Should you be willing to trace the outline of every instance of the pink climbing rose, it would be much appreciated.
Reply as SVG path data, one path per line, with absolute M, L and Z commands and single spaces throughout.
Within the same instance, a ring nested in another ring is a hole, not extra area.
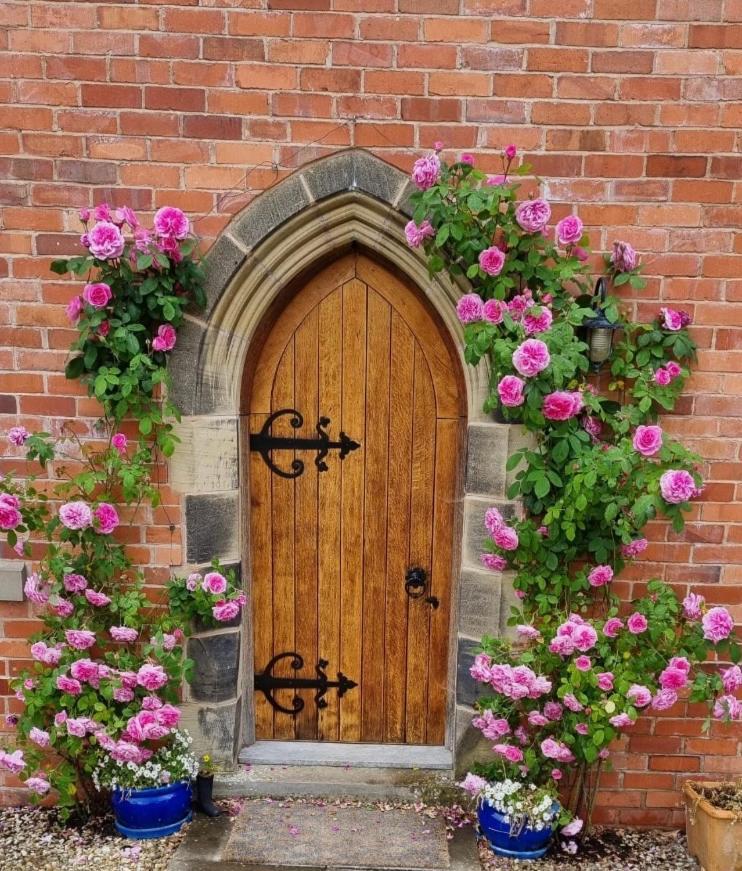
M 503 571 L 507 568 L 508 564 L 506 559 L 499 554 L 483 553 L 480 556 L 481 563 L 487 568 L 494 571 Z
M 427 190 L 438 182 L 442 165 L 436 152 L 422 157 L 415 161 L 411 175 L 413 182 L 422 190 Z
M 526 377 L 533 377 L 545 369 L 550 364 L 550 354 L 547 346 L 543 341 L 536 339 L 527 339 L 513 352 L 512 361 L 515 368 L 520 374 Z
M 109 628 L 109 633 L 114 641 L 132 643 L 138 639 L 138 631 L 132 628 L 123 626 L 114 626 Z
M 190 223 L 183 211 L 175 207 L 168 206 L 164 206 L 155 213 L 153 224 L 155 232 L 160 236 L 166 237 L 168 236 L 180 240 L 184 239 L 188 234 L 190 230 Z
M 627 628 L 630 633 L 636 635 L 640 634 L 646 631 L 648 627 L 648 622 L 646 617 L 642 614 L 638 612 L 634 612 L 627 620 Z
M 73 530 L 81 530 L 89 527 L 92 523 L 93 516 L 90 508 L 86 502 L 80 500 L 63 504 L 59 510 L 59 516 L 62 523 L 66 528 Z
M 612 581 L 614 573 L 610 565 L 605 564 L 603 565 L 598 565 L 591 570 L 588 576 L 588 581 L 591 586 L 596 587 L 600 587 L 605 585 Z
M 111 598 L 101 592 L 89 589 L 86 589 L 84 595 L 88 602 L 96 607 L 105 607 L 111 603 Z
M 96 223 L 86 235 L 89 249 L 92 255 L 99 260 L 114 259 L 120 257 L 124 249 L 124 238 L 119 227 L 107 220 L 101 220 Z
M 79 319 L 84 309 L 82 297 L 78 295 L 72 298 L 66 307 L 65 312 L 70 323 L 76 323 Z
M 702 615 L 702 607 L 705 602 L 705 598 L 699 594 L 689 593 L 683 600 L 682 604 L 685 616 L 689 619 L 699 620 Z
M 602 672 L 597 674 L 597 683 L 599 688 L 605 692 L 609 692 L 613 690 L 614 680 L 614 676 L 612 672 Z
M 525 382 L 519 377 L 512 375 L 506 375 L 500 381 L 497 386 L 498 395 L 503 405 L 509 407 L 517 407 L 522 405 L 525 400 L 523 393 Z
M 519 545 L 519 539 L 517 531 L 511 527 L 507 526 L 502 526 L 494 532 L 492 537 L 496 545 L 504 550 L 511 551 L 516 550 Z
M 227 581 L 225 577 L 218 572 L 209 572 L 203 577 L 202 588 L 205 592 L 216 595 L 219 595 L 223 593 L 227 590 Z
M 7 530 L 13 530 L 21 524 L 23 518 L 20 509 L 20 500 L 16 497 L 10 494 L 0 494 L 0 529 Z
M 212 607 L 212 614 L 215 620 L 222 622 L 227 622 L 237 617 L 240 611 L 240 605 L 234 600 L 229 601 L 221 600 Z
M 149 691 L 154 691 L 165 685 L 168 681 L 168 677 L 162 666 L 146 663 L 140 667 L 137 673 L 137 683 Z
M 113 435 L 111 439 L 111 444 L 113 448 L 117 450 L 119 454 L 123 456 L 126 452 L 128 441 L 126 436 L 124 433 L 118 432 Z
M 582 394 L 578 391 L 554 391 L 544 398 L 542 409 L 545 418 L 557 421 L 563 421 L 575 416 L 582 410 L 583 404 Z
M 22 447 L 30 436 L 29 432 L 22 426 L 14 426 L 8 432 L 8 441 L 12 444 L 18 447 Z
M 639 538 L 621 546 L 622 555 L 626 558 L 632 558 L 637 556 L 644 552 L 648 546 L 648 541 L 644 538 Z
M 95 633 L 89 630 L 69 629 L 65 631 L 65 636 L 68 644 L 72 647 L 78 650 L 83 650 L 92 647 L 95 643 L 96 638 Z
M 492 276 L 496 276 L 500 274 L 505 263 L 506 258 L 504 252 L 494 245 L 480 252 L 478 260 L 480 268 L 488 275 Z
M 523 325 L 527 335 L 545 332 L 551 327 L 553 320 L 553 316 L 551 310 L 546 307 L 535 307 L 525 314 L 523 321 Z
M 113 532 L 119 524 L 119 516 L 114 506 L 105 502 L 101 502 L 93 512 L 95 522 L 94 526 L 100 534 L 109 534 Z
M 697 489 L 692 475 L 687 470 L 667 470 L 660 478 L 660 491 L 663 499 L 670 504 L 678 504 L 687 501 L 696 495 Z
M 704 614 L 701 622 L 702 624 L 704 638 L 716 644 L 729 637 L 734 627 L 734 622 L 730 614 L 726 608 L 717 606 L 711 608 Z
M 44 748 L 49 746 L 50 742 L 50 736 L 48 732 L 34 726 L 30 730 L 28 736 L 31 741 Z
M 172 350 L 176 343 L 177 336 L 175 328 L 170 324 L 163 324 L 158 327 L 157 334 L 152 341 L 152 349 L 159 352 L 166 352 Z
M 613 244 L 613 250 L 610 256 L 610 261 L 616 272 L 629 272 L 635 269 L 638 264 L 638 255 L 634 248 L 627 242 L 615 241 Z
M 635 706 L 640 708 L 645 707 L 652 701 L 652 693 L 647 687 L 637 684 L 632 684 L 626 694 L 627 698 L 631 700 Z
M 663 443 L 661 427 L 654 425 L 647 426 L 641 425 L 636 428 L 632 442 L 634 449 L 645 457 L 654 456 L 661 448 Z
M 667 369 L 663 367 L 660 367 L 654 372 L 653 379 L 659 386 L 663 387 L 668 385 L 672 382 L 672 377 Z
M 481 320 L 483 313 L 483 302 L 480 296 L 475 293 L 470 293 L 461 297 L 458 302 L 456 308 L 458 318 L 462 324 L 466 324 Z
M 64 675 L 59 675 L 56 679 L 56 687 L 61 691 L 73 695 L 79 695 L 82 691 L 82 687 L 79 681 Z
M 508 310 L 507 304 L 500 300 L 494 299 L 489 299 L 483 304 L 482 315 L 483 319 L 493 324 L 498 324 L 502 322 L 504 317 L 504 313 Z
M 75 573 L 70 573 L 63 576 L 63 586 L 67 592 L 76 593 L 84 591 L 88 585 L 87 579 L 82 575 Z
M 671 331 L 679 331 L 683 326 L 683 319 L 681 313 L 673 309 L 664 306 L 660 311 L 664 328 Z
M 95 283 L 89 283 L 85 285 L 82 296 L 84 302 L 96 309 L 101 309 L 105 307 L 112 298 L 112 294 L 110 286 L 102 281 Z
M 547 224 L 551 216 L 551 209 L 548 203 L 542 199 L 536 199 L 522 202 L 517 208 L 515 216 L 517 222 L 522 229 L 528 233 L 533 233 L 540 232 Z
M 567 246 L 577 244 L 583 235 L 583 224 L 580 218 L 576 216 L 568 216 L 558 222 L 556 226 L 555 233 L 556 239 L 559 244 Z
M 408 245 L 413 248 L 418 248 L 423 243 L 425 239 L 435 235 L 435 230 L 428 219 L 418 226 L 413 219 L 407 223 L 404 229 L 405 234 Z

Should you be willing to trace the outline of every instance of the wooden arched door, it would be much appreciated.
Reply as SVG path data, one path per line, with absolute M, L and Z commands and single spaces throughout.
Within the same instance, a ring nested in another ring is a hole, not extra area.
M 279 313 L 248 373 L 249 505 L 257 738 L 443 745 L 447 705 L 452 566 L 464 402 L 459 365 L 444 339 L 441 327 L 418 293 L 370 258 L 354 252 L 333 263 L 306 283 Z

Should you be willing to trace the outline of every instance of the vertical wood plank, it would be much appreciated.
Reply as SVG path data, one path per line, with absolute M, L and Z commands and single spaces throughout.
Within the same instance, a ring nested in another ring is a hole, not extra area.
M 271 479 L 271 473 L 259 453 L 249 452 L 251 569 L 252 575 L 251 595 L 252 599 L 254 665 L 256 672 L 264 669 L 273 655 L 273 634 L 272 615 L 273 609 Z M 255 730 L 257 739 L 269 739 L 273 737 L 273 709 L 261 693 L 255 693 Z M 249 432 L 259 432 L 268 416 L 267 414 L 250 414 L 249 419 Z
M 420 348 L 416 342 L 414 358 L 414 394 L 412 410 L 412 444 L 409 564 L 424 567 L 429 576 L 432 569 L 432 546 L 433 528 L 436 430 L 435 399 L 430 371 Z M 407 631 L 406 742 L 413 744 L 426 744 L 429 632 L 432 608 L 422 597 L 409 601 Z
M 296 649 L 304 659 L 305 675 L 314 677 L 318 657 L 317 642 L 318 604 L 317 557 L 317 491 L 331 472 L 318 473 L 312 452 L 301 452 L 305 466 L 304 473 L 295 479 L 295 522 L 294 529 L 295 585 L 294 613 Z M 319 417 L 318 400 L 318 312 L 316 307 L 306 317 L 296 331 L 294 338 L 294 392 L 296 407 L 303 415 L 304 425 L 296 434 L 301 437 L 316 438 L 316 424 Z M 317 707 L 314 701 L 314 690 L 306 689 L 297 693 L 304 702 L 304 707 L 296 717 L 296 738 L 305 740 L 317 738 Z
M 365 461 L 365 493 L 363 612 L 362 732 L 362 741 L 379 742 L 384 739 L 385 621 L 389 424 L 389 400 L 391 337 L 391 307 L 376 293 L 369 288 L 368 296 L 367 351 L 366 374 L 367 381 Z
M 295 651 L 294 616 L 295 578 L 294 529 L 295 519 L 294 482 L 272 473 L 272 510 L 271 514 L 273 562 L 273 656 L 284 651 Z M 294 342 L 293 337 L 286 348 L 277 368 L 272 393 L 272 411 L 294 407 Z M 295 725 L 294 718 L 277 710 L 274 714 L 274 738 L 285 739 L 295 737 Z M 290 426 L 288 418 L 281 418 L 273 424 L 273 435 L 292 436 L 295 432 Z M 295 455 L 290 450 L 274 454 L 274 461 L 288 469 Z M 286 677 L 295 675 L 288 660 L 282 660 L 273 671 L 276 676 Z M 290 706 L 293 695 L 293 690 L 278 690 L 277 697 L 283 705 Z
M 414 337 L 401 317 L 393 311 L 391 323 L 389 466 L 385 650 L 385 721 L 384 740 L 393 743 L 404 742 L 405 736 L 407 639 L 407 614 L 409 598 L 405 590 L 405 577 L 409 564 L 410 501 L 412 440 L 412 411 L 414 368 Z
M 433 542 L 431 592 L 441 600 L 439 608 L 432 611 L 430 625 L 428 717 L 427 744 L 443 744 L 445 736 L 446 712 L 448 693 L 448 658 L 451 609 L 451 580 L 453 568 L 453 537 L 456 531 L 455 508 L 459 471 L 459 449 L 461 442 L 462 421 L 456 419 L 438 419 L 437 424 Z
M 340 656 L 340 622 L 341 610 L 340 593 L 341 571 L 341 490 L 342 472 L 339 461 L 318 479 L 317 505 L 318 523 L 317 558 L 318 562 L 318 653 L 329 662 L 328 673 L 334 675 L 339 670 Z M 323 300 L 319 307 L 318 331 L 319 367 L 319 399 L 322 414 L 330 418 L 332 435 L 339 433 L 342 407 L 342 291 L 338 288 Z M 339 702 L 336 691 L 325 696 L 328 705 L 318 712 L 318 736 L 320 740 L 337 741 L 339 737 Z
M 342 463 L 341 592 L 341 669 L 345 675 L 358 683 L 359 687 L 350 690 L 340 702 L 340 741 L 359 741 L 361 736 L 361 695 L 364 689 L 361 683 L 362 655 L 364 481 L 366 368 L 366 286 L 354 278 L 343 287 L 342 431 L 361 444 L 361 448 L 349 454 Z

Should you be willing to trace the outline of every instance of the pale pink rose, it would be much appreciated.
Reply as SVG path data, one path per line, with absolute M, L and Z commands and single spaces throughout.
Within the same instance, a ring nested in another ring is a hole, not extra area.
M 90 526 L 92 522 L 92 511 L 85 501 L 73 501 L 62 505 L 59 510 L 59 516 L 62 523 L 66 528 L 73 530 L 81 530 Z
M 671 379 L 673 380 L 681 374 L 682 370 L 678 363 L 674 361 L 670 361 L 666 363 L 665 368 Z
M 96 508 L 92 514 L 96 522 L 94 525 L 97 531 L 101 534 L 109 534 L 113 532 L 119 524 L 119 516 L 114 506 L 108 503 L 102 502 Z
M 15 446 L 22 447 L 30 436 L 30 433 L 22 426 L 13 426 L 8 432 L 8 441 Z
M 648 622 L 645 616 L 639 612 L 635 612 L 627 619 L 627 628 L 630 633 L 636 635 L 640 634 L 646 631 L 648 627 Z
M 110 286 L 102 281 L 95 283 L 89 283 L 85 285 L 82 296 L 84 302 L 96 309 L 100 309 L 104 308 L 112 298 L 112 294 Z
M 545 716 L 538 711 L 534 710 L 530 711 L 527 718 L 530 725 L 537 727 L 548 725 L 549 721 Z
M 705 598 L 699 594 L 689 593 L 682 601 L 685 616 L 689 619 L 697 620 L 701 618 L 702 614 L 702 607 L 705 602 Z
M 658 385 L 663 387 L 668 385 L 672 382 L 672 377 L 667 369 L 663 367 L 660 367 L 654 372 L 653 379 Z
M 628 242 L 616 241 L 613 244 L 613 249 L 610 257 L 610 261 L 616 272 L 629 272 L 635 269 L 638 265 L 639 260 L 636 251 Z
M 525 331 L 528 335 L 545 332 L 551 327 L 553 320 L 553 316 L 551 310 L 546 307 L 536 307 L 528 312 L 523 319 L 523 324 Z
M 63 586 L 68 592 L 77 593 L 84 591 L 88 585 L 87 579 L 83 575 L 72 573 L 64 575 L 63 580 Z
M 608 719 L 610 724 L 619 729 L 628 727 L 632 725 L 634 721 L 631 718 L 627 713 L 621 713 Z
M 573 693 L 569 693 L 564 696 L 563 701 L 564 705 L 570 710 L 575 713 L 583 711 L 584 707 L 579 701 Z
M 162 701 L 155 695 L 151 695 L 146 697 L 141 701 L 142 709 L 147 710 L 156 710 L 162 707 L 163 705 Z
M 184 213 L 179 209 L 175 207 L 166 206 L 159 209 L 154 216 L 153 226 L 157 234 L 161 236 L 171 236 L 179 240 L 184 239 L 188 234 L 190 230 L 190 224 L 188 219 Z
M 119 227 L 109 221 L 102 220 L 97 222 L 87 234 L 90 252 L 96 258 L 100 260 L 114 259 L 120 257 L 124 249 L 124 238 Z
M 240 612 L 240 606 L 234 601 L 229 601 L 221 600 L 214 605 L 212 609 L 212 614 L 215 619 L 220 622 L 227 622 L 237 617 Z
M 142 758 L 142 750 L 135 744 L 121 740 L 116 742 L 114 749 L 111 751 L 111 755 L 115 760 L 123 762 L 132 762 L 139 763 Z
M 202 588 L 205 592 L 216 595 L 219 595 L 223 593 L 227 590 L 227 581 L 224 576 L 217 572 L 209 572 L 203 577 Z
M 516 210 L 516 220 L 522 229 L 528 233 L 535 233 L 541 231 L 547 224 L 551 216 L 551 209 L 548 203 L 542 199 L 525 201 L 518 206 Z
M 137 673 L 137 680 L 138 684 L 151 692 L 156 690 L 165 685 L 168 680 L 167 674 L 161 666 L 147 663 L 140 667 Z
M 734 665 L 726 669 L 722 669 L 720 673 L 725 692 L 729 694 L 735 693 L 738 689 L 742 688 L 742 670 L 739 665 Z
M 498 395 L 503 405 L 509 407 L 517 407 L 522 405 L 525 400 L 523 393 L 525 382 L 519 377 L 512 375 L 506 375 L 500 381 L 497 386 Z
M 683 689 L 687 685 L 688 679 L 688 675 L 686 671 L 674 667 L 668 666 L 659 674 L 659 683 L 661 688 L 673 690 Z
M 442 151 L 445 147 L 445 143 L 443 141 L 437 140 L 433 143 L 434 152 L 438 152 Z
M 546 738 L 541 742 L 540 746 L 542 754 L 547 758 L 551 758 L 560 761 L 567 762 L 571 761 L 575 758 L 572 753 L 566 745 L 552 738 Z
M 573 820 L 561 829 L 560 833 L 565 836 L 572 837 L 578 834 L 583 829 L 583 820 L 576 816 Z
M 553 768 L 551 772 L 551 776 L 553 780 L 558 781 L 562 779 L 563 775 L 562 771 L 557 768 Z
M 159 352 L 166 352 L 172 350 L 176 343 L 177 334 L 175 328 L 170 324 L 163 324 L 158 327 L 157 335 L 152 339 L 152 349 Z
M 32 657 L 38 661 L 44 662 L 45 657 L 48 649 L 46 644 L 42 640 L 31 645 L 30 650 Z
M 160 236 L 156 243 L 157 248 L 169 257 L 174 263 L 180 263 L 183 257 L 178 240 L 172 235 Z
M 484 183 L 487 186 L 500 186 L 506 184 L 507 180 L 505 175 L 501 174 L 495 175 L 488 175 Z
M 89 630 L 85 630 L 67 629 L 65 634 L 68 644 L 75 649 L 82 650 L 92 647 L 95 643 L 96 638 L 95 633 Z
M 491 276 L 496 276 L 500 274 L 504 266 L 506 258 L 504 252 L 494 245 L 480 252 L 478 260 L 480 268 L 487 274 Z
M 541 639 L 541 632 L 533 626 L 529 624 L 520 624 L 516 626 L 516 633 L 522 638 L 529 640 Z
M 600 587 L 605 585 L 612 581 L 614 574 L 613 569 L 608 565 L 598 565 L 591 570 L 588 576 L 588 581 L 591 586 L 596 587 Z
M 112 221 L 113 216 L 109 205 L 106 202 L 99 204 L 93 209 L 93 218 L 97 221 Z
M 492 748 L 493 751 L 501 755 L 509 761 L 515 763 L 521 762 L 524 757 L 523 751 L 513 745 L 499 743 L 501 744 L 495 744 Z
M 133 628 L 122 626 L 114 626 L 109 628 L 109 634 L 114 641 L 132 643 L 138 639 L 138 631 Z
M 637 684 L 632 684 L 626 694 L 627 698 L 633 701 L 634 705 L 639 708 L 646 707 L 652 701 L 652 693 L 647 687 Z
M 475 293 L 470 293 L 461 297 L 458 302 L 456 308 L 458 318 L 462 324 L 466 324 L 482 320 L 484 303 L 479 295 Z
M 606 637 L 613 638 L 617 637 L 619 631 L 624 627 L 624 623 L 618 618 L 614 617 L 608 619 L 603 626 L 603 633 Z
M 495 506 L 491 506 L 486 510 L 484 518 L 484 525 L 490 535 L 493 535 L 495 531 L 505 525 L 504 519 L 500 511 Z
M 681 313 L 667 307 L 662 307 L 660 311 L 664 328 L 670 331 L 678 331 L 684 326 Z
M 79 681 L 93 684 L 97 683 L 99 676 L 99 668 L 97 663 L 88 658 L 74 661 L 70 667 L 70 672 L 73 678 Z
M 568 216 L 558 222 L 555 229 L 555 237 L 558 244 L 567 246 L 577 244 L 581 238 L 583 233 L 583 224 L 580 218 L 576 216 Z
M 58 727 L 64 724 L 68 716 L 66 710 L 63 710 L 54 715 L 54 725 Z
M 441 163 L 437 154 L 433 153 L 420 158 L 414 163 L 411 175 L 413 182 L 422 190 L 426 190 L 436 184 L 439 180 L 441 168 Z
M 511 551 L 516 550 L 519 545 L 519 539 L 517 531 L 511 527 L 507 526 L 503 526 L 496 530 L 492 537 L 496 545 L 504 550 Z
M 169 729 L 177 727 L 181 717 L 181 710 L 170 704 L 163 704 L 156 711 L 157 722 Z
M 56 679 L 55 686 L 61 691 L 73 695 L 78 695 L 82 692 L 82 687 L 79 681 L 71 678 L 65 675 L 59 675 Z
M 126 703 L 132 701 L 134 698 L 134 691 L 130 689 L 123 687 L 114 688 L 113 695 L 114 700 L 119 702 Z
M 663 689 L 655 694 L 652 700 L 651 707 L 655 710 L 666 710 L 673 706 L 677 702 L 678 698 L 677 694 L 674 690 L 668 689 Z
M 582 652 L 585 652 L 593 648 L 597 642 L 598 638 L 596 630 L 589 624 L 585 623 L 575 627 L 571 637 L 576 649 Z
M 590 658 L 585 655 L 581 655 L 575 659 L 574 663 L 576 668 L 581 671 L 586 671 L 590 670 L 592 663 Z
M 550 364 L 550 356 L 547 345 L 539 339 L 526 339 L 513 353 L 512 358 L 512 362 L 517 371 L 522 375 L 526 377 L 531 377 L 536 375 L 545 369 Z
M 123 686 L 129 689 L 135 689 L 138 685 L 138 678 L 136 672 L 124 671 L 119 673 L 118 676 L 121 681 Z
M 412 248 L 418 248 L 423 243 L 425 239 L 435 236 L 436 231 L 427 218 L 419 226 L 412 220 L 407 223 L 404 229 L 405 234 L 408 245 Z
M 531 290 L 527 287 L 523 293 L 513 297 L 508 304 L 508 311 L 512 319 L 517 322 L 521 322 L 527 310 L 534 306 L 534 302 Z
M 494 571 L 503 571 L 507 569 L 508 564 L 506 559 L 500 555 L 488 553 L 482 553 L 480 556 L 481 563 L 487 568 Z
M 627 544 L 622 545 L 621 549 L 623 557 L 632 558 L 637 556 L 645 551 L 648 545 L 648 541 L 644 537 L 633 541 Z
M 139 226 L 139 221 L 134 211 L 128 206 L 122 206 L 116 210 L 114 218 L 116 223 L 120 225 L 124 223 L 128 224 L 130 228 L 134 229 Z
M 199 573 L 193 573 L 188 576 L 186 583 L 186 588 L 191 592 L 195 591 L 195 590 L 201 583 L 202 579 L 202 575 Z
M 46 794 L 51 787 L 50 783 L 44 778 L 39 776 L 35 776 L 27 779 L 24 783 L 25 786 L 33 792 L 42 796 Z
M 649 426 L 639 425 L 635 431 L 632 442 L 634 449 L 645 457 L 653 456 L 661 449 L 663 442 L 662 430 L 660 426 Z
M 660 489 L 663 499 L 670 504 L 678 504 L 689 500 L 696 494 L 697 490 L 694 479 L 690 473 L 685 470 L 667 470 L 660 478 Z
M 83 311 L 84 306 L 83 305 L 82 297 L 78 295 L 72 298 L 66 307 L 65 312 L 68 319 L 72 324 L 76 323 L 79 319 Z
M 546 396 L 543 401 L 542 410 L 544 417 L 550 420 L 563 421 L 575 416 L 582 410 L 583 403 L 582 394 L 578 391 L 554 391 Z
M 68 718 L 65 723 L 66 729 L 68 734 L 77 737 L 86 737 L 89 718 L 84 717 L 82 718 Z
M 508 309 L 507 305 L 502 300 L 494 299 L 490 299 L 483 303 L 482 314 L 483 319 L 493 324 L 500 324 L 503 320 L 504 314 Z
M 458 784 L 460 788 L 461 788 L 472 796 L 476 795 L 484 789 L 487 785 L 487 780 L 470 772 L 469 771 L 463 781 Z
M 557 702 L 549 701 L 544 705 L 543 712 L 548 719 L 553 722 L 560 720 L 562 716 L 563 710 L 562 705 Z
M 86 589 L 84 595 L 88 602 L 96 607 L 104 607 L 110 604 L 111 600 L 108 596 L 101 592 L 89 589 Z
M 106 751 L 110 752 L 116 747 L 116 743 L 103 729 L 95 731 L 94 736 L 99 745 Z
M 715 644 L 729 637 L 733 630 L 734 626 L 734 622 L 730 614 L 726 608 L 717 606 L 709 609 L 704 615 L 702 619 L 703 635 L 705 639 L 710 641 Z
M 732 695 L 721 695 L 716 700 L 713 709 L 713 714 L 714 718 L 724 720 L 734 720 L 739 719 L 742 715 L 742 704 Z
M 589 731 L 589 726 L 585 723 L 577 723 L 574 728 L 577 733 L 581 735 L 587 735 Z
M 63 617 L 69 617 L 74 612 L 74 608 L 73 604 L 64 598 L 58 597 L 56 601 L 50 604 L 51 610 L 58 616 Z
M 0 766 L 4 767 L 12 773 L 15 774 L 20 774 L 23 770 L 26 764 L 23 751 L 19 749 L 11 753 L 7 753 L 0 750 Z
M 34 726 L 30 730 L 28 736 L 30 740 L 39 746 L 45 748 L 49 746 L 50 742 L 50 736 L 48 732 Z
M 491 672 L 492 663 L 490 658 L 487 654 L 479 653 L 475 657 L 470 669 L 470 674 L 475 680 L 486 683 L 489 683 L 492 677 L 492 670 Z
M 689 674 L 691 669 L 691 665 L 686 657 L 672 657 L 669 662 L 669 667 L 681 670 L 686 674 Z
M 163 633 L 163 648 L 167 651 L 171 651 L 177 645 L 177 640 L 175 636 L 171 634 L 167 633 Z
M 124 433 L 118 432 L 111 437 L 111 446 L 116 449 L 120 455 L 124 455 L 126 452 L 128 441 L 126 436 Z
M 597 674 L 597 683 L 599 688 L 605 692 L 609 692 L 613 690 L 614 680 L 614 676 L 612 672 L 602 672 Z

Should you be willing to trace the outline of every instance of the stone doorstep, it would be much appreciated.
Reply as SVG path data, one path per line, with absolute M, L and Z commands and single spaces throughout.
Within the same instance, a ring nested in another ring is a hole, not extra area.
M 314 805 L 281 806 L 251 802 L 236 816 L 210 819 L 198 814 L 188 829 L 184 840 L 170 861 L 167 871 L 267 871 L 278 869 L 285 871 L 481 871 L 472 830 L 457 830 L 452 841 L 446 842 L 443 820 L 422 818 L 411 811 L 381 811 L 371 808 L 339 808 L 319 809 Z M 290 833 L 289 826 L 293 821 L 299 830 L 295 836 Z M 347 831 L 353 825 L 352 846 Z M 359 818 L 364 819 L 366 826 L 357 826 Z

